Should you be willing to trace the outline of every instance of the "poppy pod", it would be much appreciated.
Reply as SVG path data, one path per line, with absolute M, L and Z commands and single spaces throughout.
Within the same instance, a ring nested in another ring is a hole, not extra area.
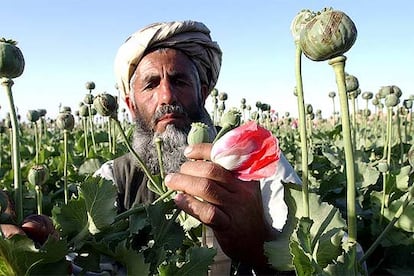
M 325 9 L 320 12 L 309 21 L 302 30 L 300 34 L 300 46 L 304 54 L 310 59 L 316 61 L 323 61 L 342 55 L 352 47 L 357 37 L 357 30 L 353 21 L 344 13 L 331 8 L 329 9 Z

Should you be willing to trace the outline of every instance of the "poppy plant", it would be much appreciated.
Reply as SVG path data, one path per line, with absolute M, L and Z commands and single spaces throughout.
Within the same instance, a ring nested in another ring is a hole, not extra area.
M 214 143 L 211 153 L 211 160 L 228 170 L 232 171 L 239 179 L 244 181 L 257 180 L 271 176 L 276 172 L 277 162 L 280 157 L 280 151 L 277 138 L 273 136 L 271 132 L 257 124 L 254 120 L 231 130 L 224 135 Z

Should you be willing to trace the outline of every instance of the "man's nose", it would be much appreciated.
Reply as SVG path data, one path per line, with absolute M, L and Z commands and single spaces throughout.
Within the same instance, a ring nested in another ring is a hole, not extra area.
M 160 95 L 161 105 L 169 105 L 176 104 L 177 101 L 176 96 L 174 89 L 168 81 L 165 81 L 161 86 L 160 93 L 159 91 Z

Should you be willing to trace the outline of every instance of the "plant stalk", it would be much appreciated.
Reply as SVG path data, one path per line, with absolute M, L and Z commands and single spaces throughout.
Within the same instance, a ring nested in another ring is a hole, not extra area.
M 68 157 L 68 150 L 67 146 L 68 142 L 68 131 L 66 130 L 64 130 L 64 168 L 63 166 L 64 172 L 64 200 L 65 204 L 68 204 L 69 197 L 68 192 L 67 175 Z
M 304 217 L 310 217 L 309 204 L 308 179 L 309 178 L 308 167 L 308 154 L 307 135 L 306 126 L 305 107 L 303 93 L 303 86 L 301 70 L 301 61 L 302 51 L 297 42 L 296 45 L 295 67 L 296 79 L 296 87 L 298 106 L 299 120 L 300 138 L 301 142 L 302 174 L 302 195 L 303 201 Z
M 349 242 L 356 245 L 357 237 L 356 205 L 355 167 L 352 142 L 351 131 L 348 102 L 345 79 L 345 66 L 346 56 L 339 56 L 329 60 L 329 64 L 333 67 L 335 73 L 338 90 L 340 101 L 341 114 L 342 130 L 344 142 L 344 146 L 346 166 L 347 186 L 347 219 Z M 355 246 L 352 246 L 353 250 L 355 250 Z M 351 254 L 351 256 L 356 256 L 356 254 Z
M 12 153 L 14 180 L 15 199 L 17 218 L 17 222 L 20 223 L 22 222 L 24 216 L 23 211 L 23 192 L 21 171 L 20 160 L 20 147 L 19 126 L 17 118 L 16 111 L 11 88 L 14 83 L 12 79 L 6 78 L 2 78 L 1 83 L 5 89 L 9 102 L 11 119 L 12 131 Z

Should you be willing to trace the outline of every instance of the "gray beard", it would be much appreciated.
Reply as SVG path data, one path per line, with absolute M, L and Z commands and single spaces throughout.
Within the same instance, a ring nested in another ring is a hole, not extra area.
M 158 155 L 155 142 L 156 138 L 160 138 L 162 142 L 162 157 L 164 170 L 166 173 L 170 173 L 178 171 L 181 164 L 187 160 L 183 153 L 184 149 L 187 145 L 187 130 L 182 130 L 178 129 L 173 125 L 168 125 L 163 133 L 152 133 L 145 131 L 137 125 L 134 132 L 133 143 L 133 147 L 134 149 L 148 167 L 152 174 L 160 174 Z
M 158 154 L 155 142 L 157 138 L 160 138 L 162 142 L 162 158 L 164 170 L 166 174 L 179 171 L 180 167 L 187 159 L 184 155 L 184 150 L 187 145 L 187 136 L 190 130 L 191 125 L 183 129 L 178 128 L 174 125 L 167 125 L 166 129 L 161 134 L 148 129 L 148 126 L 139 119 L 138 115 L 135 125 L 135 130 L 133 136 L 133 141 L 132 145 L 134 149 L 151 172 L 153 174 L 160 174 Z M 214 139 L 216 132 L 215 128 L 207 111 L 204 108 L 201 115 L 201 121 L 209 126 L 209 130 L 210 142 Z

